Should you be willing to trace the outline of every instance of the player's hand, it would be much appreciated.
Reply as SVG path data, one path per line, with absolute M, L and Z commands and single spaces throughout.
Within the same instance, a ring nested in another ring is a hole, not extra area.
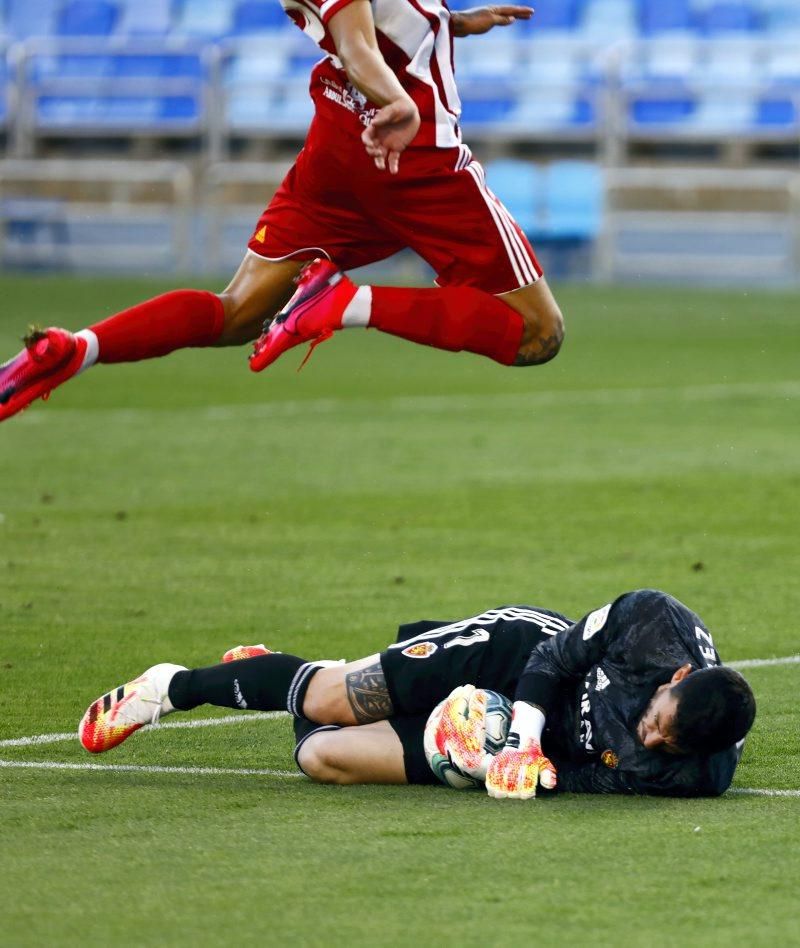
M 486 726 L 486 692 L 471 685 L 465 685 L 455 689 L 443 703 L 435 736 L 436 745 L 440 753 L 448 757 L 456 767 L 465 773 L 480 780 L 484 778 L 489 761 L 489 756 L 483 752 Z
M 513 5 L 497 5 L 470 9 L 463 11 L 455 11 L 451 13 L 451 27 L 453 35 L 457 37 L 484 34 L 496 26 L 507 26 L 519 20 L 529 20 L 535 11 L 530 7 Z
M 387 168 L 392 175 L 398 172 L 400 155 L 413 140 L 420 128 L 420 116 L 416 105 L 408 96 L 389 103 L 377 112 L 361 137 L 367 152 L 373 159 L 378 169 L 383 170 Z
M 543 753 L 539 744 L 531 742 L 526 748 L 517 748 L 508 745 L 497 755 L 490 759 L 485 781 L 488 794 L 495 798 L 529 799 L 536 796 L 537 785 L 549 790 L 555 789 L 557 781 L 556 768 Z

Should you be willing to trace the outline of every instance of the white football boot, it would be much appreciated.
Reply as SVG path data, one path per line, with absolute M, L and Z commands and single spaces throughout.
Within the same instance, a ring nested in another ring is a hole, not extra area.
M 78 730 L 80 740 L 85 749 L 92 753 L 100 753 L 109 750 L 126 740 L 135 731 L 148 724 L 156 724 L 161 717 L 175 710 L 168 697 L 169 684 L 176 672 L 186 670 L 184 666 L 162 663 L 152 667 L 137 678 L 105 694 L 92 703 L 82 718 Z

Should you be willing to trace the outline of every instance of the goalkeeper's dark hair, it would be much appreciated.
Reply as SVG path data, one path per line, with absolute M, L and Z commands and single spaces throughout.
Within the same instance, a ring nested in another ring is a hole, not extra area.
M 734 745 L 748 733 L 754 721 L 756 710 L 755 698 L 749 685 L 742 675 L 729 667 L 714 667 L 694 671 L 673 687 L 672 691 L 678 702 L 674 720 L 673 735 L 678 747 L 689 753 L 708 754 L 723 750 Z

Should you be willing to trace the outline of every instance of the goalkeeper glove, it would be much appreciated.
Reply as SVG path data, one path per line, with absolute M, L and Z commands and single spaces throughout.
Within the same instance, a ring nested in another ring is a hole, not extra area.
M 455 767 L 470 776 L 483 781 L 490 757 L 483 751 L 486 726 L 486 693 L 470 684 L 455 689 L 442 704 L 435 733 L 435 743 L 440 753 L 448 757 Z
M 495 798 L 529 799 L 535 796 L 538 785 L 550 790 L 555 789 L 557 781 L 556 769 L 542 751 L 540 741 L 545 717 L 540 710 L 525 702 L 515 701 L 513 707 L 513 717 L 506 744 L 502 751 L 490 760 L 485 781 L 488 794 Z

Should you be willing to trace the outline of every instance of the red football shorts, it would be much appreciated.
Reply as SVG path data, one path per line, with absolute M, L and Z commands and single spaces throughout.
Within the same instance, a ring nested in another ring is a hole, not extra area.
M 474 286 L 495 296 L 535 282 L 543 275 L 531 245 L 506 208 L 486 186 L 483 169 L 465 146 L 447 149 L 411 148 L 402 153 L 398 175 L 376 169 L 358 137 L 348 135 L 328 119 L 314 118 L 304 148 L 260 218 L 248 246 L 252 252 L 269 260 L 329 258 L 345 271 L 382 260 L 405 248 L 411 248 L 436 271 L 438 285 Z

